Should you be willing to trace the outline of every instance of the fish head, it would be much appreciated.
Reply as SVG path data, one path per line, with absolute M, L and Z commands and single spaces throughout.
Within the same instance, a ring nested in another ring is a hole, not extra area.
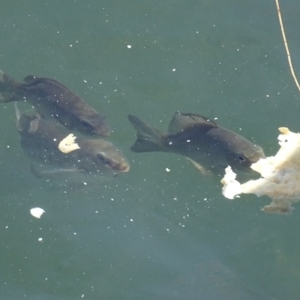
M 95 139 L 86 140 L 81 143 L 79 141 L 80 150 L 83 154 L 82 156 L 81 167 L 87 171 L 94 172 L 110 171 L 120 173 L 124 173 L 129 171 L 130 167 L 129 163 L 123 155 L 121 151 L 110 142 L 99 138 Z
M 235 145 L 235 147 L 229 147 L 230 151 L 227 151 L 226 158 L 228 163 L 233 169 L 238 170 L 245 172 L 251 172 L 250 166 L 254 163 L 258 161 L 259 159 L 264 158 L 266 157 L 262 148 L 258 145 L 254 144 L 247 140 L 243 140 L 240 145 Z
M 79 127 L 78 129 L 84 133 L 93 135 L 98 136 L 105 136 L 105 137 L 110 135 L 110 129 L 108 125 L 106 124 L 104 116 L 101 115 L 97 113 L 90 115 L 81 118 L 80 122 Z

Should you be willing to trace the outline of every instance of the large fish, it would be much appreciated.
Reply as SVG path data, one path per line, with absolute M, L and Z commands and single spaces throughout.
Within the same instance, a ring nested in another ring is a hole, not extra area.
M 212 172 L 216 173 L 223 171 L 229 165 L 236 170 L 245 171 L 250 171 L 250 165 L 260 159 L 265 157 L 263 150 L 260 146 L 254 144 L 238 134 L 225 128 L 221 127 L 214 122 L 203 116 L 194 114 L 185 114 L 177 112 L 174 115 L 169 125 L 168 135 L 164 135 L 158 130 L 151 127 L 135 116 L 131 115 L 128 116 L 130 122 L 137 131 L 137 139 L 131 150 L 135 152 L 143 152 L 158 151 L 176 153 L 184 156 L 190 160 L 201 172 Z
M 34 107 L 38 113 L 45 117 L 53 117 L 63 125 L 72 130 L 77 130 L 84 134 L 99 136 L 107 136 L 111 133 L 107 124 L 106 124 L 104 116 L 101 115 L 65 86 L 53 79 L 48 78 L 36 77 L 30 75 L 24 78 L 24 83 L 18 82 L 7 75 L 0 71 L 0 102 L 4 103 L 14 101 L 26 101 Z
M 21 114 L 16 105 L 17 126 L 21 139 L 21 145 L 25 154 L 32 160 L 32 170 L 37 177 L 52 178 L 63 178 L 67 181 L 69 177 L 73 179 L 80 178 L 97 177 L 120 173 L 129 171 L 129 164 L 120 151 L 110 142 L 101 138 L 90 139 L 77 137 L 76 142 L 80 148 L 67 154 L 60 151 L 58 147 L 59 143 L 69 134 L 65 132 L 65 128 L 58 124 L 53 120 L 45 119 L 39 116 L 30 116 Z

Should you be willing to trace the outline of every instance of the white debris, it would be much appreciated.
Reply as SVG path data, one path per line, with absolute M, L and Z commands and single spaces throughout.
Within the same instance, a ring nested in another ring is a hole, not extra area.
M 280 148 L 275 156 L 266 157 L 251 165 L 251 168 L 255 171 L 261 174 L 261 178 L 254 180 L 250 180 L 242 184 L 236 180 L 236 175 L 229 166 L 225 169 L 226 173 L 222 181 L 223 187 L 222 192 L 225 197 L 232 199 L 243 193 L 254 193 L 259 197 L 264 195 L 270 197 L 273 201 L 268 205 L 263 207 L 262 211 L 272 213 L 289 213 L 293 209 L 292 204 L 300 201 L 300 134 L 291 132 L 288 128 L 284 127 L 279 128 L 280 133 L 278 137 Z
M 41 208 L 37 207 L 30 209 L 30 211 L 31 215 L 35 217 L 36 218 L 41 218 L 42 214 L 45 213 L 45 210 Z
M 58 147 L 61 152 L 65 153 L 69 153 L 75 150 L 80 149 L 79 145 L 76 143 L 75 142 L 76 136 L 75 136 L 71 133 L 59 143 Z

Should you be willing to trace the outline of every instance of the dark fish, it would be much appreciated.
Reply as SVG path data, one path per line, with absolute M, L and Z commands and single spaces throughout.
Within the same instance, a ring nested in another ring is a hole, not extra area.
M 84 134 L 99 136 L 109 136 L 110 132 L 109 128 L 105 121 L 105 118 L 76 95 L 65 86 L 53 79 L 48 78 L 36 77 L 30 75 L 24 78 L 24 83 L 20 83 L 0 71 L 0 102 L 4 103 L 14 101 L 28 101 L 36 110 L 40 114 L 45 117 L 50 117 L 54 118 L 69 129 L 73 130 L 74 129 Z
M 45 119 L 39 116 L 28 116 L 20 113 L 16 106 L 17 126 L 21 139 L 21 145 L 25 154 L 33 161 L 32 170 L 39 177 L 52 177 L 67 176 L 86 178 L 90 175 L 95 177 L 108 174 L 115 174 L 129 171 L 130 166 L 125 158 L 120 151 L 112 143 L 101 138 L 90 139 L 77 137 L 76 142 L 80 148 L 67 154 L 61 152 L 58 148 L 59 143 L 69 134 L 65 132 L 65 128 L 58 124 L 53 120 Z
M 194 114 L 184 114 L 177 112 L 174 115 L 169 125 L 168 135 L 165 135 L 145 123 L 138 118 L 132 115 L 128 116 L 130 122 L 137 131 L 137 139 L 131 150 L 135 152 L 145 152 L 158 151 L 176 153 L 184 156 L 193 162 L 195 166 L 205 173 L 205 171 L 212 172 L 223 171 L 229 164 L 233 169 L 243 171 L 249 171 L 251 164 L 265 157 L 263 150 L 260 146 L 254 144 L 238 134 L 219 126 L 214 122 L 203 116 Z

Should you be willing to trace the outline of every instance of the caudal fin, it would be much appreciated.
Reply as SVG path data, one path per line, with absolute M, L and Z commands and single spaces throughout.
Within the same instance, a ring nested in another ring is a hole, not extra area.
M 145 152 L 162 151 L 163 149 L 163 136 L 158 130 L 151 127 L 145 123 L 137 117 L 132 115 L 128 115 L 128 118 L 130 122 L 136 130 L 137 132 L 137 139 L 131 149 L 134 152 Z
M 5 103 L 15 101 L 19 101 L 24 100 L 22 97 L 21 89 L 20 88 L 22 85 L 7 75 L 2 71 L 0 69 L 0 103 Z

